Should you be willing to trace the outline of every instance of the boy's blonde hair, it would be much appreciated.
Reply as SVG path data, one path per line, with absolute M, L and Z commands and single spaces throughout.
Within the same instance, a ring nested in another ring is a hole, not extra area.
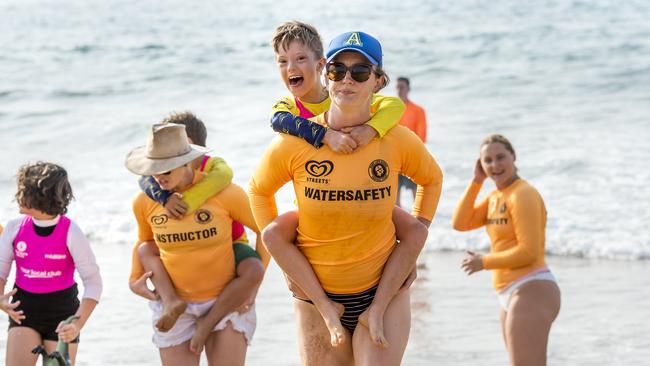
M 290 43 L 295 40 L 301 41 L 306 46 L 313 52 L 317 59 L 323 58 L 324 56 L 322 40 L 316 29 L 312 25 L 295 20 L 286 22 L 277 27 L 276 29 L 271 43 L 276 54 L 278 53 L 281 46 L 284 50 L 288 49 Z

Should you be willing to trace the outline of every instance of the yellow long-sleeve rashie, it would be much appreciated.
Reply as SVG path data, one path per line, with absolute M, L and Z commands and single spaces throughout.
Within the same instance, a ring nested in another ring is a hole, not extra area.
M 224 159 L 217 157 L 209 157 L 200 171 L 206 174 L 204 178 L 190 189 L 186 190 L 183 194 L 183 200 L 188 206 L 187 214 L 192 213 L 202 205 L 206 200 L 226 187 L 232 182 L 233 172 Z
M 144 270 L 137 256 L 137 246 L 143 241 L 154 240 L 159 247 L 161 260 L 170 277 L 179 297 L 186 301 L 198 302 L 210 300 L 218 296 L 226 285 L 235 277 L 235 267 L 232 243 L 232 219 L 236 220 L 258 232 L 249 204 L 247 195 L 239 186 L 231 184 L 216 195 L 210 198 L 192 215 L 188 215 L 177 221 L 167 216 L 163 207 L 150 199 L 142 191 L 137 195 L 133 204 L 133 210 L 138 226 L 138 240 L 134 249 L 130 280 L 134 281 L 143 275 Z M 264 250 L 260 255 L 264 263 L 268 263 L 269 255 Z M 201 174 L 195 172 L 194 184 L 203 178 Z
M 373 116 L 366 124 L 376 130 L 381 139 L 391 128 L 397 125 L 406 108 L 405 104 L 399 98 L 374 94 L 370 111 Z M 278 112 L 288 112 L 297 116 L 301 114 L 293 96 L 286 96 L 277 101 L 274 105 L 271 112 L 271 116 Z M 316 116 L 321 114 L 328 110 L 332 101 L 329 97 L 319 103 L 308 103 L 301 101 L 302 105 Z
M 515 280 L 533 271 L 546 266 L 544 255 L 545 243 L 546 209 L 541 196 L 534 187 L 524 180 L 519 179 L 503 190 L 495 190 L 476 206 L 475 202 L 481 188 L 480 184 L 473 182 L 467 188 L 457 207 L 452 220 L 455 229 L 463 231 L 475 229 L 485 225 L 491 241 L 491 253 L 483 256 L 483 268 L 493 271 L 493 286 L 498 291 L 502 290 Z
M 208 157 L 204 164 L 198 170 L 205 174 L 204 178 L 183 193 L 183 201 L 188 205 L 187 214 L 191 214 L 197 209 L 209 198 L 213 196 L 231 184 L 233 175 L 233 171 L 229 166 L 224 159 L 217 157 Z M 233 242 L 245 244 L 249 243 L 245 231 L 233 238 Z
M 254 215 L 260 229 L 269 224 L 278 214 L 273 194 L 287 182 L 292 180 L 299 208 L 298 247 L 311 264 L 324 290 L 331 293 L 343 294 L 356 293 L 369 289 L 378 283 L 385 264 L 395 245 L 395 230 L 392 221 L 392 211 L 396 202 L 398 173 L 406 174 L 423 187 L 418 190 L 414 207 L 414 214 L 431 221 L 436 210 L 442 186 L 442 172 L 436 162 L 416 135 L 401 126 L 395 126 L 381 140 L 377 139 L 353 154 L 347 155 L 334 153 L 327 146 L 316 149 L 301 139 L 285 134 L 278 135 L 267 149 L 250 182 L 249 192 Z M 316 117 L 317 122 L 324 124 L 323 115 Z

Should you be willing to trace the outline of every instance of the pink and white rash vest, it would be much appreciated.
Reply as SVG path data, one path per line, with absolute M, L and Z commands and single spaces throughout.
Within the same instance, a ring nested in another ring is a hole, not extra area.
M 67 245 L 68 231 L 70 227 L 70 220 L 61 214 L 59 221 L 51 234 L 45 237 L 39 235 L 35 232 L 33 218 L 28 215 L 23 219 L 13 242 L 14 256 L 16 264 L 16 285 L 23 290 L 34 293 L 49 293 L 66 289 L 70 287 L 75 283 L 74 278 L 75 264 Z
M 294 97 L 294 102 L 300 113 L 299 116 L 305 118 L 310 118 L 315 116 L 311 111 L 307 109 L 297 97 Z

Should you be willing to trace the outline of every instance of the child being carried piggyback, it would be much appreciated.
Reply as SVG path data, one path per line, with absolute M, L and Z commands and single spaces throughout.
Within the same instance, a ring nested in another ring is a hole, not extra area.
M 280 77 L 291 95 L 283 97 L 274 103 L 271 113 L 271 126 L 274 131 L 295 136 L 318 149 L 326 146 L 334 152 L 340 154 L 353 154 L 366 146 L 374 139 L 381 139 L 397 124 L 406 107 L 400 98 L 373 94 L 370 110 L 371 118 L 362 126 L 339 128 L 335 126 L 325 126 L 316 122 L 315 117 L 327 111 L 332 103 L 324 82 L 334 73 L 337 65 L 327 62 L 324 56 L 322 40 L 316 28 L 309 24 L 298 21 L 288 21 L 277 27 L 271 41 Z M 416 243 L 423 246 L 428 234 L 428 228 L 399 207 L 393 209 L 393 223 L 395 227 L 397 239 L 402 243 Z M 297 210 L 292 210 L 279 215 L 264 230 L 264 241 L 277 241 L 287 243 L 295 243 L 299 224 Z M 383 310 L 371 313 L 367 311 L 359 316 L 359 321 L 370 329 L 371 337 L 376 344 L 384 346 L 388 343 L 383 334 Z M 340 316 L 345 315 L 340 305 L 338 316 L 322 313 L 325 322 L 329 330 L 333 345 L 339 345 L 345 336 L 341 331 Z M 367 65 L 353 65 L 349 72 L 350 78 L 356 82 L 362 82 L 368 79 L 372 68 Z M 308 296 L 287 277 L 287 283 L 295 298 L 305 300 Z M 414 267 L 401 289 L 408 289 L 417 275 Z M 375 303 L 386 303 L 394 294 L 383 295 L 383 291 L 379 291 Z
M 187 303 L 180 298 L 161 260 L 158 246 L 153 240 L 135 244 L 132 259 L 132 272 L 129 283 L 130 289 L 136 294 L 150 300 L 160 300 L 163 307 L 162 315 L 155 321 L 155 327 L 159 332 L 166 333 L 173 329 L 179 317 L 186 311 Z M 171 220 L 181 220 L 184 216 L 193 214 L 209 199 L 230 185 L 234 173 L 222 158 L 205 155 L 191 162 L 192 167 L 197 173 L 206 176 L 191 188 L 181 193 L 163 190 L 153 176 L 142 176 L 139 181 L 141 190 L 152 200 L 157 202 L 165 208 L 165 213 Z M 249 310 L 253 304 L 255 295 L 263 277 L 268 258 L 259 238 L 255 250 L 249 244 L 244 227 L 240 222 L 233 220 L 231 231 L 236 272 L 239 281 L 247 284 L 245 291 L 248 291 L 250 300 L 239 307 L 239 311 L 243 313 Z M 226 300 L 222 297 L 216 301 L 211 311 L 199 318 L 194 332 L 189 343 L 190 352 L 201 354 L 205 343 L 216 324 L 229 313 L 228 308 L 221 305 Z M 163 120 L 163 124 L 173 123 L 185 126 L 189 143 L 205 147 L 207 138 L 207 129 L 203 121 L 190 112 L 172 114 Z M 153 283 L 155 290 L 150 290 L 147 285 L 147 278 Z M 266 257 L 263 261 L 258 250 Z

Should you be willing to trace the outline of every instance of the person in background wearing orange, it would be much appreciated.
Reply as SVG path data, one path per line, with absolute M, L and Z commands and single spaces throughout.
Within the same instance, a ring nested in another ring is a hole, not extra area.
M 552 274 L 545 263 L 544 254 L 545 246 L 546 210 L 542 197 L 532 185 L 519 177 L 515 165 L 516 155 L 512 145 L 503 135 L 490 135 L 481 143 L 480 156 L 475 165 L 473 177 L 458 205 L 452 219 L 453 228 L 462 232 L 485 226 L 491 241 L 491 253 L 481 254 L 469 251 L 460 266 L 469 275 L 482 270 L 493 270 L 493 284 L 501 307 L 500 316 L 503 334 L 511 365 L 541 366 L 546 364 L 548 338 L 551 326 L 560 311 L 560 291 Z M 494 181 L 497 188 L 477 204 L 476 199 L 486 177 Z
M 399 122 L 399 124 L 404 126 L 413 131 L 425 144 L 427 128 L 425 112 L 423 108 L 409 100 L 410 84 L 410 80 L 405 77 L 399 77 L 397 80 L 397 84 L 396 88 L 399 98 L 406 104 L 406 109 Z M 414 199 L 417 188 L 417 185 L 408 177 L 400 175 L 398 180 L 397 203 L 401 206 L 401 192 L 402 188 L 405 188 L 411 192 Z

